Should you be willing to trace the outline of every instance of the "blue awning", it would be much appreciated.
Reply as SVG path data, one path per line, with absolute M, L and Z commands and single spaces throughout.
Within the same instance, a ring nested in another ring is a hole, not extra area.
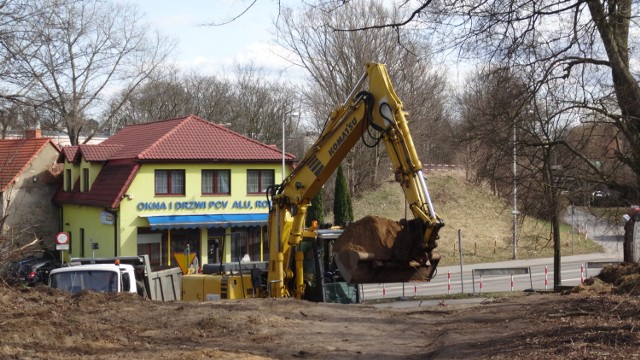
M 258 226 L 267 224 L 268 213 L 262 214 L 217 214 L 195 215 L 173 215 L 151 216 L 147 217 L 152 230 L 187 228 L 216 228 Z

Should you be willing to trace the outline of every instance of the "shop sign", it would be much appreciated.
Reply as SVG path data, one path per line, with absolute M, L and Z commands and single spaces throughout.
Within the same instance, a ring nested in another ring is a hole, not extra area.
M 100 220 L 102 224 L 109 225 L 113 225 L 114 221 L 114 216 L 113 214 L 106 211 L 102 211 L 100 216 Z
M 226 200 L 220 201 L 184 201 L 162 202 L 138 202 L 135 208 L 139 211 L 153 211 L 174 210 L 178 211 L 187 210 L 212 210 L 243 209 L 247 210 L 258 209 L 268 209 L 270 202 L 266 200 L 256 200 L 250 201 L 246 200 L 242 201 L 241 200 L 233 201 Z

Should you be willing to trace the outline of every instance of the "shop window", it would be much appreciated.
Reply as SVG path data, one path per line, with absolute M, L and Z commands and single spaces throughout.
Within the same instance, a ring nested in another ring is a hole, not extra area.
M 82 191 L 85 192 L 89 191 L 89 170 L 88 168 L 84 168 L 82 174 Z
M 274 185 L 274 170 L 247 170 L 247 193 L 252 194 L 264 194 L 269 186 Z
M 230 170 L 202 170 L 202 195 L 210 195 L 212 194 L 217 195 L 226 195 L 230 194 Z
M 269 252 L 268 247 L 265 240 L 266 238 L 266 227 L 248 227 L 248 252 L 250 255 L 252 260 L 259 261 L 262 259 L 267 262 L 269 258 L 268 256 Z M 262 244 L 262 255 L 261 252 L 261 242 Z
M 261 227 L 248 227 L 244 228 L 234 228 L 232 233 L 231 256 L 233 261 L 238 261 L 248 254 L 251 261 L 260 261 L 261 257 L 260 247 L 261 239 Z M 268 247 L 263 245 L 263 251 L 262 258 L 266 261 L 268 261 Z
M 190 257 L 194 256 L 198 257 L 198 263 L 201 257 L 200 250 L 200 229 L 175 229 L 171 231 L 171 235 L 170 244 L 167 244 L 170 250 L 172 264 L 177 265 L 178 258 L 186 255 L 188 249 Z
M 71 169 L 66 169 L 65 172 L 65 180 L 64 178 L 65 184 L 65 190 L 67 191 L 71 191 L 72 189 L 72 173 Z
M 184 170 L 155 170 L 155 195 L 185 195 L 185 174 Z
M 237 262 L 241 260 L 245 255 L 249 255 L 252 262 L 254 259 L 248 251 L 248 233 L 245 229 L 241 229 L 235 228 L 232 233 L 231 242 L 231 258 L 232 262 Z

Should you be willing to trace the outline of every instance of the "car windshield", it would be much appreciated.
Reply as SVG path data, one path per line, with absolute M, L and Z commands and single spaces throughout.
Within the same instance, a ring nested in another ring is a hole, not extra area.
M 50 283 L 51 287 L 72 293 L 77 293 L 84 290 L 103 292 L 117 292 L 118 290 L 117 272 L 101 270 L 77 270 L 79 271 L 64 272 L 53 274 L 50 278 Z

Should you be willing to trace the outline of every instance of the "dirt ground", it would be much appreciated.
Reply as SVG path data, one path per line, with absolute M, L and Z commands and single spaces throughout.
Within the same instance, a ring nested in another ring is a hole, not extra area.
M 85 292 L 73 296 L 45 287 L 21 289 L 0 286 L 0 359 L 207 359 L 456 359 L 640 359 L 640 286 L 633 270 L 609 271 L 606 284 L 598 278 L 589 279 L 589 284 L 563 294 L 555 293 L 489 298 L 478 304 L 456 305 L 453 300 L 442 300 L 437 306 L 420 306 L 398 309 L 379 308 L 371 304 L 352 305 L 318 304 L 288 299 L 225 300 L 203 303 L 181 302 L 153 302 L 134 295 L 105 294 Z M 634 287 L 633 280 L 621 281 L 622 274 L 636 278 Z

